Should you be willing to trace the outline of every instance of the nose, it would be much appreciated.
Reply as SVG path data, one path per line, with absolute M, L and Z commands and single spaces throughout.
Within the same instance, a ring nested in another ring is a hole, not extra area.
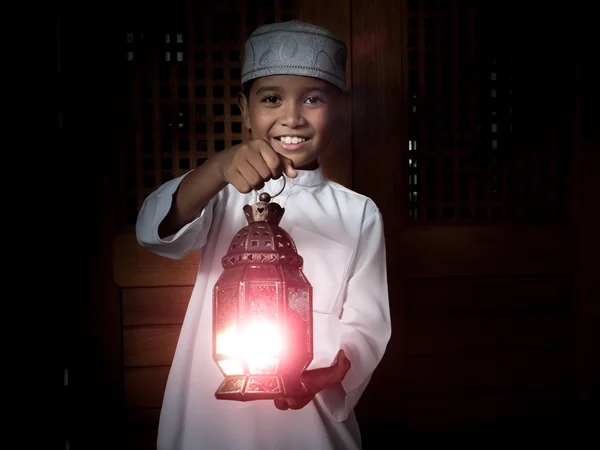
M 279 120 L 280 124 L 287 127 L 291 128 L 295 128 L 301 125 L 303 121 L 302 110 L 300 106 L 295 102 L 286 102 L 286 103 L 281 110 L 281 114 Z

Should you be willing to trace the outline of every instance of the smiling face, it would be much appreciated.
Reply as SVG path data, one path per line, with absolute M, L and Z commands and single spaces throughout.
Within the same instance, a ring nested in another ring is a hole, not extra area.
M 277 75 L 255 79 L 250 90 L 249 99 L 240 93 L 239 101 L 245 127 L 251 129 L 253 138 L 257 139 L 261 138 L 270 143 L 274 150 L 292 160 L 296 169 L 312 170 L 318 167 L 317 158 L 328 145 L 331 133 L 332 124 L 336 116 L 337 104 L 342 92 L 327 81 L 310 77 L 291 75 Z

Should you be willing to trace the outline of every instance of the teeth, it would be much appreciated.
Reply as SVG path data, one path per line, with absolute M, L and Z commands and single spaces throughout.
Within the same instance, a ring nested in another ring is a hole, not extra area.
M 281 142 L 288 144 L 296 144 L 300 143 L 305 142 L 306 138 L 296 137 L 285 136 L 279 138 Z

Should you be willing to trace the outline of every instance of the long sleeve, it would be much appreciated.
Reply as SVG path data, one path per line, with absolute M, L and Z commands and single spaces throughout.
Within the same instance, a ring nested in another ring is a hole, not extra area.
M 339 334 L 342 348 L 352 364 L 340 386 L 332 386 L 319 393 L 330 415 L 337 421 L 344 421 L 356 405 L 371 378 L 373 372 L 381 360 L 391 336 L 391 326 L 387 280 L 385 242 L 382 217 L 378 210 L 365 220 L 358 245 L 352 273 L 348 281 L 346 298 L 339 323 Z
M 139 212 L 136 223 L 136 237 L 140 245 L 159 255 L 174 259 L 182 259 L 191 251 L 198 251 L 206 244 L 207 238 L 212 221 L 215 196 L 193 221 L 187 224 L 174 234 L 161 239 L 158 234 L 158 227 L 171 208 L 173 197 L 181 182 L 188 173 L 163 184 L 146 198 Z

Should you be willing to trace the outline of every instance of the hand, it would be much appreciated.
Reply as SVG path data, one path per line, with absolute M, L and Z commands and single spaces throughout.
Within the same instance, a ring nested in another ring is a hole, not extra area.
M 308 404 L 313 399 L 316 394 L 331 385 L 339 383 L 343 380 L 351 365 L 350 361 L 346 358 L 343 350 L 340 350 L 337 355 L 335 364 L 329 367 L 310 370 L 303 373 L 301 379 L 310 392 L 306 397 L 298 398 L 284 397 L 274 399 L 275 408 L 282 410 L 292 409 L 297 410 L 302 408 Z
M 280 178 L 283 172 L 290 178 L 295 178 L 297 173 L 293 166 L 292 160 L 276 152 L 265 139 L 257 139 L 239 144 L 226 150 L 222 153 L 220 166 L 224 181 L 231 184 L 239 191 L 244 194 L 256 190 L 261 189 L 266 181 Z

